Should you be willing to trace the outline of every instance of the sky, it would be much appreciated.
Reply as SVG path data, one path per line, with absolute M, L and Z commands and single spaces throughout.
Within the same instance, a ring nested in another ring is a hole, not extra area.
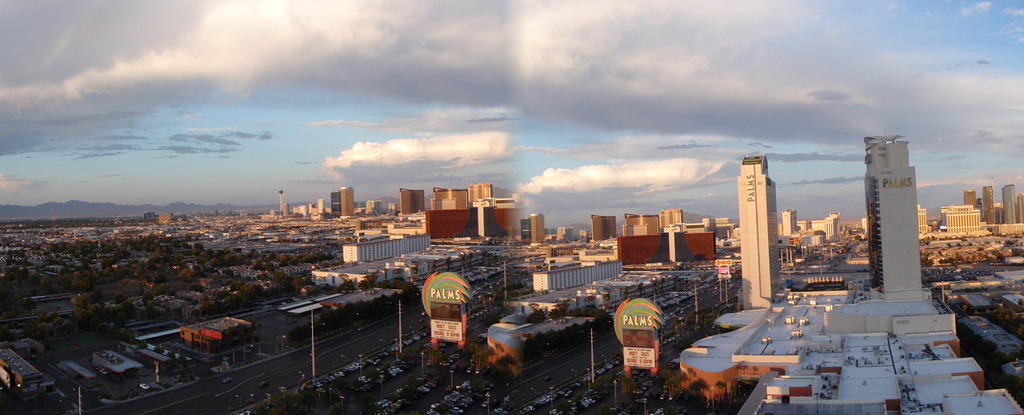
M 398 188 L 462 187 L 487 181 L 520 194 L 527 211 L 543 213 L 551 225 L 587 222 L 589 214 L 655 213 L 667 207 L 716 216 L 736 217 L 736 177 L 743 154 L 767 154 L 780 209 L 796 209 L 807 220 L 838 210 L 847 218 L 863 217 L 864 136 L 900 134 L 911 143 L 911 161 L 917 168 L 919 202 L 935 216 L 939 205 L 959 203 L 962 189 L 1014 183 L 1024 186 L 1024 1 L 631 1 L 304 1 L 262 0 L 98 1 L 0 0 L 0 120 L 0 203 L 25 205 L 71 200 L 133 204 L 196 203 L 275 204 L 279 188 L 293 204 L 314 201 L 340 186 L 355 187 L 357 201 L 398 195 Z

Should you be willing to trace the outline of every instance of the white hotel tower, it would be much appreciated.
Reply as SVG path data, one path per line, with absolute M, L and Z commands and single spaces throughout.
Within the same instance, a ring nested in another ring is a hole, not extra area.
M 742 265 L 743 277 L 741 291 L 743 310 L 771 307 L 773 295 L 780 291 L 779 264 L 777 252 L 778 224 L 776 206 L 775 183 L 767 174 L 767 159 L 764 155 L 744 157 L 741 167 L 741 173 L 737 180 L 738 192 Z
M 870 269 L 872 285 L 884 290 L 886 300 L 918 299 L 923 296 L 919 255 L 918 223 L 915 168 L 909 165 L 908 142 L 897 140 L 903 136 L 865 137 L 866 155 L 865 190 L 866 194 Z

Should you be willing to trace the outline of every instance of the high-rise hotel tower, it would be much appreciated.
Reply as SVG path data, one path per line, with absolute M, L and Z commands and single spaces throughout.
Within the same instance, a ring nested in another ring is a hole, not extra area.
M 778 224 L 776 206 L 775 183 L 768 175 L 766 156 L 746 156 L 742 162 L 740 175 L 738 179 L 738 193 L 743 282 L 741 288 L 743 309 L 766 308 L 771 306 L 773 296 L 781 287 L 777 250 Z
M 865 190 L 866 194 L 870 271 L 872 286 L 883 289 L 886 300 L 920 299 L 922 295 L 918 225 L 915 167 L 909 165 L 908 142 L 897 140 L 903 136 L 865 137 L 866 158 Z

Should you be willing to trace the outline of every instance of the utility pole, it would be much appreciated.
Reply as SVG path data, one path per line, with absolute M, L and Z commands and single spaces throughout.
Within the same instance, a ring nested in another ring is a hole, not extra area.
M 503 306 L 507 306 L 508 294 L 508 278 L 507 280 L 508 275 L 507 270 L 508 262 L 507 259 L 503 267 L 504 292 L 504 302 Z
M 594 346 L 594 335 L 593 328 L 591 328 L 590 331 L 590 388 L 595 382 L 595 367 Z
M 311 328 L 311 380 L 315 380 L 316 376 L 316 360 L 315 339 L 315 335 L 314 310 L 310 310 Z
M 156 383 L 160 383 L 160 363 L 159 361 L 155 361 L 155 379 Z
M 78 409 L 78 415 L 82 415 L 83 414 L 83 410 L 81 394 L 81 386 L 79 386 L 78 391 L 77 397 L 78 399 L 78 405 L 77 403 Z
M 398 302 L 398 323 L 399 321 L 398 328 L 399 332 L 398 341 L 398 350 L 399 356 L 403 350 L 402 317 L 402 304 L 400 299 Z

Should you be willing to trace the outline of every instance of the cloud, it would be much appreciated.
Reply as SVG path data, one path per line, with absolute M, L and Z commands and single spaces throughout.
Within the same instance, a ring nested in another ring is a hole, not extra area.
M 511 155 L 510 138 L 506 132 L 491 131 L 478 133 L 427 138 L 405 138 L 393 139 L 382 142 L 357 142 L 350 149 L 342 151 L 339 156 L 326 158 L 323 165 L 330 170 L 341 170 L 352 169 L 364 166 L 394 166 L 412 162 L 429 162 L 436 169 L 442 169 L 471 166 L 500 161 Z
M 1018 17 L 1024 17 L 1024 8 L 1004 8 L 1003 13 L 1011 16 Z
M 181 154 L 204 154 L 227 153 L 238 151 L 238 148 L 229 147 L 213 148 L 185 145 L 166 145 L 155 148 L 159 151 L 166 151 Z
M 241 144 L 236 141 L 226 139 L 219 136 L 192 134 L 179 134 L 181 133 L 170 136 L 168 140 L 179 142 L 189 142 L 224 145 L 238 146 Z
M 328 90 L 345 90 L 426 102 L 444 96 L 453 101 L 476 104 L 496 101 L 505 94 L 505 31 L 501 29 L 505 13 L 505 4 L 453 1 L 392 3 L 369 1 L 327 1 L 293 2 L 274 0 L 214 0 L 207 2 L 180 2 L 173 8 L 165 6 L 113 8 L 103 4 L 81 5 L 46 21 L 60 21 L 48 30 L 35 27 L 43 8 L 19 7 L 7 11 L 0 37 L 7 38 L 33 29 L 35 50 L 20 47 L 13 60 L 24 64 L 10 64 L 3 73 L 16 74 L 16 81 L 0 85 L 0 105 L 33 106 L 158 90 L 169 96 L 194 92 L 180 86 L 204 85 L 234 96 L 244 96 L 257 85 L 294 82 Z M 128 20 L 158 29 L 139 37 L 136 30 L 121 22 Z M 95 35 L 90 29 L 103 26 L 110 32 Z M 186 22 L 172 26 L 160 19 Z M 65 63 L 58 71 L 47 66 Z M 49 69 L 32 73 L 31 66 Z M 248 47 L 247 53 L 237 53 L 241 47 Z
M 33 180 L 18 178 L 20 177 L 4 174 L 0 174 L 0 191 L 7 192 L 17 192 L 35 187 L 42 183 Z
M 863 155 L 852 153 L 828 153 L 810 152 L 808 153 L 768 153 L 767 155 L 769 160 L 775 160 L 789 162 L 820 161 L 864 161 Z
M 817 91 L 808 92 L 807 96 L 821 102 L 837 102 L 844 101 L 850 98 L 850 95 L 844 92 L 836 90 L 817 90 Z
M 686 158 L 597 165 L 586 165 L 575 168 L 546 168 L 541 175 L 532 177 L 529 182 L 519 186 L 519 190 L 525 193 L 536 194 L 551 190 L 562 191 L 590 191 L 605 188 L 631 188 L 637 193 L 646 193 L 691 187 L 699 184 L 721 170 L 726 162 Z
M 665 145 L 656 147 L 657 149 L 662 150 L 669 150 L 690 149 L 708 147 L 712 147 L 709 145 L 692 142 L 690 143 L 681 144 Z
M 797 186 L 813 184 L 839 184 L 852 182 L 863 181 L 863 176 L 847 176 L 843 177 L 834 177 L 819 179 L 805 180 L 789 183 L 787 184 Z
M 110 141 L 133 140 L 147 140 L 147 137 L 134 135 L 118 135 L 114 134 L 112 135 L 104 135 L 90 138 L 93 140 L 98 141 Z
M 325 120 L 307 123 L 313 127 L 348 127 L 391 132 L 432 134 L 437 133 L 448 134 L 458 132 L 483 131 L 490 131 L 501 128 L 500 124 L 514 119 L 510 114 L 512 110 L 505 108 L 476 108 L 460 107 L 435 109 L 418 114 L 398 116 L 376 122 L 349 120 Z
M 240 131 L 230 130 L 219 137 L 230 137 L 244 139 L 250 139 L 269 140 L 274 138 L 274 133 L 267 131 L 263 131 L 259 133 L 248 133 Z
M 123 177 L 123 175 L 121 174 L 104 174 L 95 176 L 97 178 L 106 178 Z
M 992 4 L 988 1 L 982 1 L 969 6 L 963 7 L 960 10 L 960 14 L 965 17 L 969 17 L 977 15 L 982 15 L 987 13 L 990 9 Z

